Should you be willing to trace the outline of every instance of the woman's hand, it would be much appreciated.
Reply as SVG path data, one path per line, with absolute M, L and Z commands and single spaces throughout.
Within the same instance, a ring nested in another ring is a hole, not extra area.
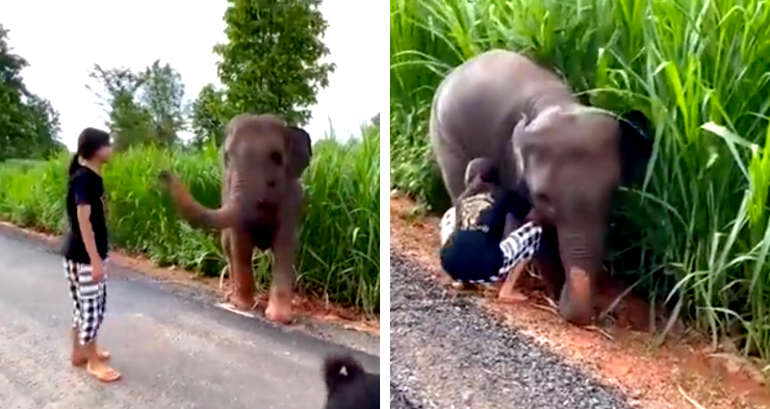
M 103 261 L 98 258 L 92 262 L 91 266 L 92 268 L 92 278 L 94 282 L 101 282 L 104 277 L 104 270 Z

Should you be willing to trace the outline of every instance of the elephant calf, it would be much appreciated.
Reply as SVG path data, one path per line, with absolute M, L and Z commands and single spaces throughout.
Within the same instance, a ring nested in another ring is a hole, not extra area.
M 454 69 L 439 85 L 432 104 L 430 126 L 430 139 L 446 188 L 454 202 L 464 189 L 464 172 L 471 159 L 484 157 L 492 159 L 500 172 L 501 183 L 529 197 L 543 225 L 541 249 L 534 259 L 553 297 L 559 300 L 560 314 L 569 321 L 581 325 L 589 324 L 594 314 L 594 288 L 596 273 L 601 269 L 604 256 L 604 240 L 613 193 L 623 180 L 630 181 L 637 168 L 650 157 L 652 142 L 634 125 L 612 113 L 582 105 L 558 76 L 515 52 L 493 50 L 481 54 Z
M 311 143 L 309 134 L 302 129 L 288 126 L 276 116 L 243 114 L 233 118 L 228 125 L 222 151 L 223 177 L 222 206 L 215 210 L 207 209 L 195 200 L 181 181 L 168 171 L 163 171 L 161 175 L 184 219 L 196 227 L 222 230 L 222 244 L 231 275 L 231 288 L 227 295 L 228 301 L 239 310 L 252 310 L 255 306 L 254 281 L 252 271 L 252 258 L 254 246 L 263 251 L 271 249 L 274 255 L 273 277 L 266 317 L 274 322 L 287 323 L 292 320 L 292 303 L 294 279 L 294 264 L 298 242 L 297 234 L 302 212 L 304 195 L 300 180 L 301 173 L 308 167 L 311 154 Z

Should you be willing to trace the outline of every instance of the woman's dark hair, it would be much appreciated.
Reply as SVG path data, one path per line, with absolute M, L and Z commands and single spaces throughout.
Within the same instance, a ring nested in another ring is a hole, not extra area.
M 110 135 L 105 131 L 89 127 L 84 129 L 79 135 L 77 152 L 72 157 L 69 168 L 69 176 L 72 176 L 81 166 L 79 162 L 79 158 L 82 158 L 86 160 L 91 159 L 98 150 L 105 146 L 110 146 Z

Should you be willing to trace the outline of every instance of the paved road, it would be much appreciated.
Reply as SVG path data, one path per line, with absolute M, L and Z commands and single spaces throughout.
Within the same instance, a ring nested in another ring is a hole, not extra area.
M 214 307 L 215 298 L 199 292 L 153 281 L 133 272 L 115 268 L 111 270 L 107 319 L 103 328 L 102 343 L 113 352 L 113 363 L 124 375 L 123 381 L 110 385 L 97 384 L 80 370 L 68 366 L 68 332 L 71 306 L 59 257 L 37 243 L 0 231 L 0 389 L 0 409 L 65 409 L 104 408 L 159 409 L 265 408 L 308 409 L 322 407 L 324 396 L 320 367 L 324 354 L 344 348 L 298 331 L 280 329 L 262 321 L 237 315 Z M 333 338 L 353 340 L 376 353 L 377 340 L 362 340 L 360 335 L 328 332 Z M 354 352 L 368 369 L 379 372 L 379 357 L 361 352 Z
M 566 364 L 558 357 L 538 347 L 530 340 L 513 329 L 503 324 L 470 301 L 461 297 L 453 298 L 427 278 L 427 274 L 411 261 L 391 250 L 391 331 L 390 342 L 391 364 L 391 408 L 396 409 L 466 409 L 554 409 L 558 408 L 581 409 L 600 409 L 631 408 L 619 392 L 602 385 L 577 369 Z

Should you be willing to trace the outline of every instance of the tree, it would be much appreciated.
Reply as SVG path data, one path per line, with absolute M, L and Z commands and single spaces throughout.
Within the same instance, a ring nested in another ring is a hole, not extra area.
M 200 91 L 197 98 L 192 104 L 190 111 L 190 125 L 194 136 L 192 141 L 193 145 L 199 148 L 210 141 L 218 146 L 222 144 L 224 136 L 224 129 L 229 119 L 232 115 L 229 108 L 225 102 L 225 91 L 218 89 L 212 84 L 207 84 Z
M 162 65 L 157 59 L 152 65 L 147 68 L 143 74 L 143 81 L 141 89 L 140 99 L 141 103 L 149 113 L 154 127 L 154 139 L 162 145 L 170 146 L 179 142 L 178 133 L 184 129 L 186 125 L 184 107 L 184 94 L 185 88 L 180 74 L 168 64 Z
M 97 81 L 102 88 L 101 92 L 88 87 L 100 100 L 109 117 L 107 125 L 115 140 L 116 150 L 124 150 L 131 146 L 152 143 L 170 147 L 179 141 L 178 133 L 185 128 L 184 89 L 181 75 L 168 64 L 162 65 L 157 59 L 153 64 L 140 73 L 136 73 L 126 68 L 117 68 L 105 69 L 95 63 L 93 70 L 89 72 L 89 76 Z
M 59 114 L 53 107 L 49 101 L 34 94 L 29 94 L 26 98 L 25 104 L 26 112 L 26 120 L 23 124 L 26 143 L 19 144 L 15 158 L 45 158 L 67 150 L 67 147 L 57 138 L 60 131 L 60 125 Z
M 8 41 L 9 32 L 0 24 L 0 160 L 11 158 L 43 158 L 60 150 L 65 149 L 58 136 L 60 129 L 58 114 L 47 100 L 30 92 L 26 87 L 21 76 L 21 71 L 29 64 L 20 56 L 13 53 Z
M 225 97 L 230 109 L 236 112 L 271 113 L 280 115 L 291 124 L 304 125 L 310 118 L 310 107 L 315 104 L 318 91 L 328 85 L 328 75 L 334 71 L 335 64 L 321 61 L 330 52 L 321 39 L 328 26 L 319 9 L 322 0 L 228 0 L 229 6 L 225 13 L 227 43 L 215 45 L 214 52 L 223 59 L 218 65 L 218 75 L 225 88 Z
M 22 69 L 26 68 L 29 65 L 27 61 L 18 55 L 11 53 L 11 49 L 8 40 L 9 31 L 0 24 L 0 82 L 4 88 L 8 88 L 18 90 L 23 92 L 27 92 L 20 74 Z
M 148 143 L 152 140 L 152 131 L 151 116 L 148 110 L 138 104 L 136 100 L 136 95 L 144 83 L 143 75 L 138 75 L 127 68 L 118 68 L 104 69 L 99 64 L 95 64 L 93 69 L 89 73 L 89 77 L 97 81 L 100 85 L 103 91 L 102 93 L 87 85 L 87 88 L 100 98 L 101 104 L 109 118 L 106 124 L 113 137 L 116 150 L 124 150 L 133 145 Z

